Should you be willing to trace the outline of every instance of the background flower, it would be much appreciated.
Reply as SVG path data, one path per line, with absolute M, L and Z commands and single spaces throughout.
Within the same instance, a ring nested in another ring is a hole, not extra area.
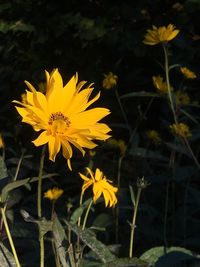
M 62 189 L 55 187 L 53 188 L 48 190 L 44 193 L 44 197 L 49 199 L 50 200 L 55 201 L 59 198 L 60 198 L 64 191 Z

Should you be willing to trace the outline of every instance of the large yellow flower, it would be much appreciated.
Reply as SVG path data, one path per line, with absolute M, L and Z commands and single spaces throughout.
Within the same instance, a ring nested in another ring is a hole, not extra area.
M 161 27 L 157 27 L 153 25 L 153 30 L 148 29 L 147 32 L 144 37 L 145 37 L 144 41 L 142 42 L 148 45 L 154 45 L 165 42 L 168 42 L 175 38 L 179 32 L 179 30 L 174 28 L 176 27 L 170 23 L 167 27 L 163 26 Z
M 94 203 L 99 199 L 102 194 L 105 200 L 105 204 L 106 208 L 107 206 L 111 207 L 116 205 L 115 204 L 117 203 L 116 193 L 118 190 L 118 188 L 111 185 L 112 182 L 106 178 L 102 172 L 97 168 L 94 175 L 90 168 L 87 168 L 87 171 L 90 176 L 90 178 L 89 178 L 83 174 L 79 173 L 80 177 L 84 180 L 84 183 L 82 187 L 82 195 L 84 194 L 85 190 L 89 187 L 93 185 L 93 199 Z
M 89 98 L 93 90 L 92 84 L 82 89 L 86 82 L 84 81 L 78 83 L 78 74 L 74 75 L 67 84 L 63 87 L 63 80 L 57 68 L 50 75 L 46 70 L 47 90 L 45 95 L 34 88 L 29 82 L 25 81 L 30 91 L 26 91 L 26 103 L 15 101 L 14 102 L 21 105 L 23 107 L 16 107 L 17 110 L 22 117 L 22 121 L 31 125 L 35 131 L 43 131 L 34 142 L 35 146 L 40 146 L 48 143 L 49 153 L 49 159 L 55 161 L 56 156 L 62 147 L 63 156 L 67 159 L 69 168 L 71 169 L 71 165 L 70 160 L 73 154 L 71 145 L 73 145 L 84 154 L 85 152 L 83 148 L 93 149 L 97 145 L 91 140 L 105 140 L 110 137 L 107 133 L 111 130 L 107 125 L 99 122 L 99 121 L 111 112 L 105 108 L 94 108 L 87 110 L 85 110 L 101 96 L 99 92 L 94 98 L 89 101 Z

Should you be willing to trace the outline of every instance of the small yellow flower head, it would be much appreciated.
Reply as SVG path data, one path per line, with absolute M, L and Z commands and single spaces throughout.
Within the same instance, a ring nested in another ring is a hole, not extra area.
M 121 139 L 117 140 L 113 138 L 109 138 L 108 141 L 109 144 L 118 148 L 119 148 L 121 156 L 125 155 L 127 147 L 127 146 L 124 140 Z
M 185 67 L 181 67 L 180 70 L 184 76 L 185 78 L 189 79 L 193 79 L 197 78 L 196 74 L 187 68 Z
M 93 186 L 93 199 L 94 203 L 100 198 L 103 193 L 106 208 L 108 206 L 110 207 L 115 206 L 117 202 L 116 193 L 118 190 L 118 188 L 111 185 L 112 182 L 106 178 L 102 172 L 97 168 L 94 174 L 90 168 L 87 168 L 87 171 L 90 176 L 90 178 L 89 178 L 83 174 L 79 173 L 80 177 L 84 180 L 84 183 L 82 187 L 82 196 L 88 187 Z
M 161 139 L 160 135 L 157 131 L 153 130 L 148 130 L 146 133 L 147 138 L 155 145 L 157 146 L 161 144 Z
M 2 135 L 0 132 L 0 149 L 5 147 Z
M 49 199 L 50 200 L 55 201 L 59 198 L 60 198 L 64 191 L 63 190 L 56 187 L 55 187 L 51 189 L 50 189 L 44 193 L 44 197 Z
M 174 134 L 179 136 L 180 137 L 187 138 L 191 136 L 191 134 L 189 126 L 183 123 L 179 123 L 177 124 L 173 123 L 175 124 L 170 125 L 171 132 Z
M 154 76 L 152 77 L 153 83 L 153 84 L 159 93 L 164 94 L 162 93 L 167 93 L 168 91 L 167 86 L 167 82 L 163 80 L 163 76 L 162 78 L 159 74 L 158 76 Z M 171 86 L 171 90 L 173 89 Z
M 82 154 L 84 156 L 85 152 L 84 148 L 92 149 L 97 146 L 92 140 L 105 140 L 109 138 L 108 132 L 111 130 L 105 123 L 99 123 L 99 121 L 111 112 L 105 108 L 95 108 L 89 109 L 87 108 L 99 99 L 100 93 L 91 99 L 89 99 L 94 89 L 91 84 L 85 87 L 86 81 L 78 82 L 78 74 L 74 75 L 66 85 L 63 85 L 63 81 L 58 69 L 56 69 L 50 73 L 46 72 L 46 93 L 44 94 L 34 88 L 29 82 L 25 81 L 26 85 L 30 89 L 26 91 L 26 99 L 27 103 L 16 101 L 12 101 L 21 107 L 16 106 L 17 111 L 22 117 L 22 122 L 24 122 L 31 125 L 35 131 L 40 133 L 37 139 L 33 141 L 35 146 L 41 146 L 48 143 L 49 155 L 49 159 L 54 161 L 59 151 L 62 149 L 63 156 L 67 159 L 68 166 L 71 171 L 71 164 L 70 159 L 72 158 L 73 154 L 72 146 L 76 147 Z
M 182 3 L 176 2 L 177 3 L 173 4 L 172 8 L 177 11 L 179 12 L 183 10 L 184 9 L 184 5 L 180 4 Z
M 188 94 L 186 93 L 184 93 L 179 90 L 179 92 L 178 90 L 175 94 L 175 100 L 177 105 L 179 106 L 184 105 L 188 105 L 190 102 L 190 98 Z
M 143 42 L 144 43 L 148 45 L 155 45 L 161 43 L 168 42 L 175 38 L 179 32 L 179 30 L 175 29 L 175 26 L 171 24 L 170 23 L 167 27 L 163 26 L 161 27 L 157 27 L 153 25 L 153 30 L 147 30 L 147 32 L 144 37 L 145 38 Z
M 104 74 L 103 85 L 102 85 L 104 89 L 108 89 L 108 90 L 116 86 L 117 84 L 118 76 L 113 74 L 112 72 L 107 73 L 109 74 Z

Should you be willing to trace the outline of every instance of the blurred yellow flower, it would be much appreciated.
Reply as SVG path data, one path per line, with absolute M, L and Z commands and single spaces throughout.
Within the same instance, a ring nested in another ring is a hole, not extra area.
M 117 84 L 118 76 L 114 74 L 111 72 L 107 73 L 109 74 L 104 74 L 103 85 L 102 85 L 104 89 L 110 89 L 116 86 Z
M 99 122 L 103 117 L 107 116 L 110 112 L 107 108 L 94 108 L 87 110 L 85 110 L 100 97 L 100 93 L 99 93 L 89 101 L 89 98 L 93 90 L 92 84 L 82 89 L 86 82 L 84 81 L 78 83 L 78 74 L 74 75 L 67 84 L 63 87 L 63 81 L 58 69 L 55 69 L 50 75 L 46 70 L 47 90 L 45 95 L 35 89 L 29 82 L 25 81 L 30 91 L 26 91 L 27 104 L 17 101 L 13 101 L 13 102 L 22 106 L 23 107 L 16 107 L 17 111 L 22 117 L 22 121 L 31 125 L 35 131 L 43 131 L 33 142 L 35 146 L 40 146 L 48 143 L 49 153 L 49 159 L 55 161 L 56 156 L 62 147 L 63 156 L 67 159 L 68 165 L 71 171 L 71 165 L 70 160 L 73 154 L 71 145 L 75 146 L 82 154 L 84 157 L 85 152 L 84 148 L 92 149 L 97 146 L 92 140 L 105 140 L 111 136 L 107 134 L 111 129 L 105 124 Z
M 187 138 L 191 136 L 191 132 L 189 126 L 183 123 L 179 123 L 177 124 L 173 123 L 175 124 L 170 125 L 171 132 L 174 134 L 184 138 Z
M 0 149 L 5 147 L 2 135 L 0 132 Z
M 180 106 L 183 105 L 188 105 L 190 102 L 190 98 L 188 94 L 180 91 L 180 90 L 175 93 L 175 98 L 176 104 Z
M 146 34 L 145 34 L 143 43 L 147 44 L 148 45 L 154 45 L 165 42 L 168 42 L 175 38 L 179 32 L 179 30 L 174 28 L 176 27 L 170 23 L 167 27 L 163 26 L 161 27 L 157 27 L 153 25 L 152 28 L 153 28 L 152 30 L 148 29 Z
M 149 140 L 155 145 L 156 145 L 156 146 L 161 144 L 161 139 L 160 135 L 157 131 L 153 130 L 148 130 L 147 132 L 146 130 L 146 135 Z
M 50 200 L 55 201 L 62 195 L 64 191 L 63 190 L 56 187 L 55 187 L 51 189 L 50 189 L 44 193 L 44 198 L 48 198 Z
M 187 68 L 185 67 L 181 67 L 180 70 L 185 77 L 185 78 L 190 79 L 195 79 L 197 77 L 196 74 Z
M 116 147 L 119 148 L 121 156 L 124 156 L 127 148 L 127 146 L 124 140 L 121 139 L 117 140 L 113 138 L 109 138 L 107 142 L 111 145 Z
M 108 206 L 110 207 L 115 206 L 116 202 L 117 203 L 116 193 L 118 190 L 118 188 L 111 185 L 112 182 L 106 178 L 102 172 L 97 168 L 94 174 L 90 168 L 86 168 L 88 173 L 90 176 L 90 178 L 89 178 L 83 174 L 79 173 L 80 177 L 84 180 L 84 183 L 82 187 L 82 197 L 85 191 L 85 190 L 91 186 L 93 186 L 93 199 L 94 203 L 99 199 L 102 194 L 103 194 L 104 199 L 106 208 Z
M 154 76 L 152 77 L 153 83 L 153 84 L 159 93 L 167 93 L 168 91 L 167 86 L 167 82 L 163 80 L 163 76 L 162 78 L 159 74 L 158 76 Z M 171 86 L 171 90 L 173 89 Z

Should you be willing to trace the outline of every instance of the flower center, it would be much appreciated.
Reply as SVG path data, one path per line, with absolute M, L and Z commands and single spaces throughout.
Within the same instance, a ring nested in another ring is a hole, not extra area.
M 49 119 L 48 123 L 50 126 L 50 130 L 52 135 L 54 136 L 58 134 L 64 134 L 67 129 L 70 125 L 71 122 L 70 122 L 69 118 L 65 116 L 60 112 L 52 113 Z

